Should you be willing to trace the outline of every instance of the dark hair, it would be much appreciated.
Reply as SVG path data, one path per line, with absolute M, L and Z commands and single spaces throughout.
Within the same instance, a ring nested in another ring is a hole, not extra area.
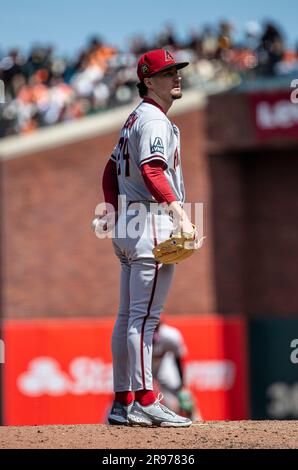
M 139 91 L 139 95 L 142 99 L 145 96 L 147 96 L 148 89 L 146 85 L 141 81 L 142 82 L 137 83 L 138 93 Z

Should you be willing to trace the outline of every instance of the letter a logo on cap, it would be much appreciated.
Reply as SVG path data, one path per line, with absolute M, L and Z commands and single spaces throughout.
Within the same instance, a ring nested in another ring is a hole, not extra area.
M 172 55 L 171 55 L 169 51 L 165 50 L 165 61 L 173 61 L 174 59 Z

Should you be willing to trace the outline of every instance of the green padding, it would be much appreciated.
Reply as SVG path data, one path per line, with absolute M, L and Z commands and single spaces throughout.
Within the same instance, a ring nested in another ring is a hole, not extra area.
M 251 418 L 256 419 L 298 419 L 298 363 L 293 363 L 292 360 L 298 357 L 298 351 L 295 355 L 295 348 L 291 347 L 291 343 L 296 339 L 298 340 L 298 319 L 266 318 L 254 319 L 249 322 L 250 377 L 251 393 Z

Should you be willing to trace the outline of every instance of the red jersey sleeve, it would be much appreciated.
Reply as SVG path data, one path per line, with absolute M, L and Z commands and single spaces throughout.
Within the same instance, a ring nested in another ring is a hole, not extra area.
M 142 165 L 141 170 L 144 181 L 150 193 L 151 193 L 158 203 L 162 203 L 164 202 L 169 203 L 177 200 L 177 197 L 174 195 L 169 183 L 164 173 L 165 166 L 163 162 L 157 161 L 153 161 Z
M 105 202 L 113 205 L 116 212 L 118 209 L 118 197 L 119 191 L 117 173 L 117 167 L 116 162 L 111 159 L 110 158 L 105 167 L 102 180 L 102 187 L 104 195 Z

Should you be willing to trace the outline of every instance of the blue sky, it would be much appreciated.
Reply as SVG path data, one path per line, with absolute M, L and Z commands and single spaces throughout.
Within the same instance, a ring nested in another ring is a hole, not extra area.
M 196 28 L 207 23 L 214 24 L 220 19 L 227 18 L 235 24 L 239 38 L 243 33 L 245 22 L 252 20 L 262 21 L 269 18 L 274 20 L 281 26 L 286 36 L 288 44 L 293 45 L 298 38 L 297 23 L 297 3 L 292 0 L 251 0 L 244 2 L 233 0 L 204 0 L 126 0 L 49 0 L 45 2 L 38 0 L 11 0 L 1 5 L 0 49 L 5 50 L 16 45 L 25 51 L 35 42 L 54 45 L 57 52 L 61 54 L 72 55 L 80 48 L 84 46 L 89 36 L 99 34 L 110 44 L 114 45 L 123 50 L 127 48 L 129 38 L 136 34 L 141 34 L 148 38 L 159 32 L 166 22 L 170 22 L 175 26 L 180 38 L 184 38 L 190 28 Z

